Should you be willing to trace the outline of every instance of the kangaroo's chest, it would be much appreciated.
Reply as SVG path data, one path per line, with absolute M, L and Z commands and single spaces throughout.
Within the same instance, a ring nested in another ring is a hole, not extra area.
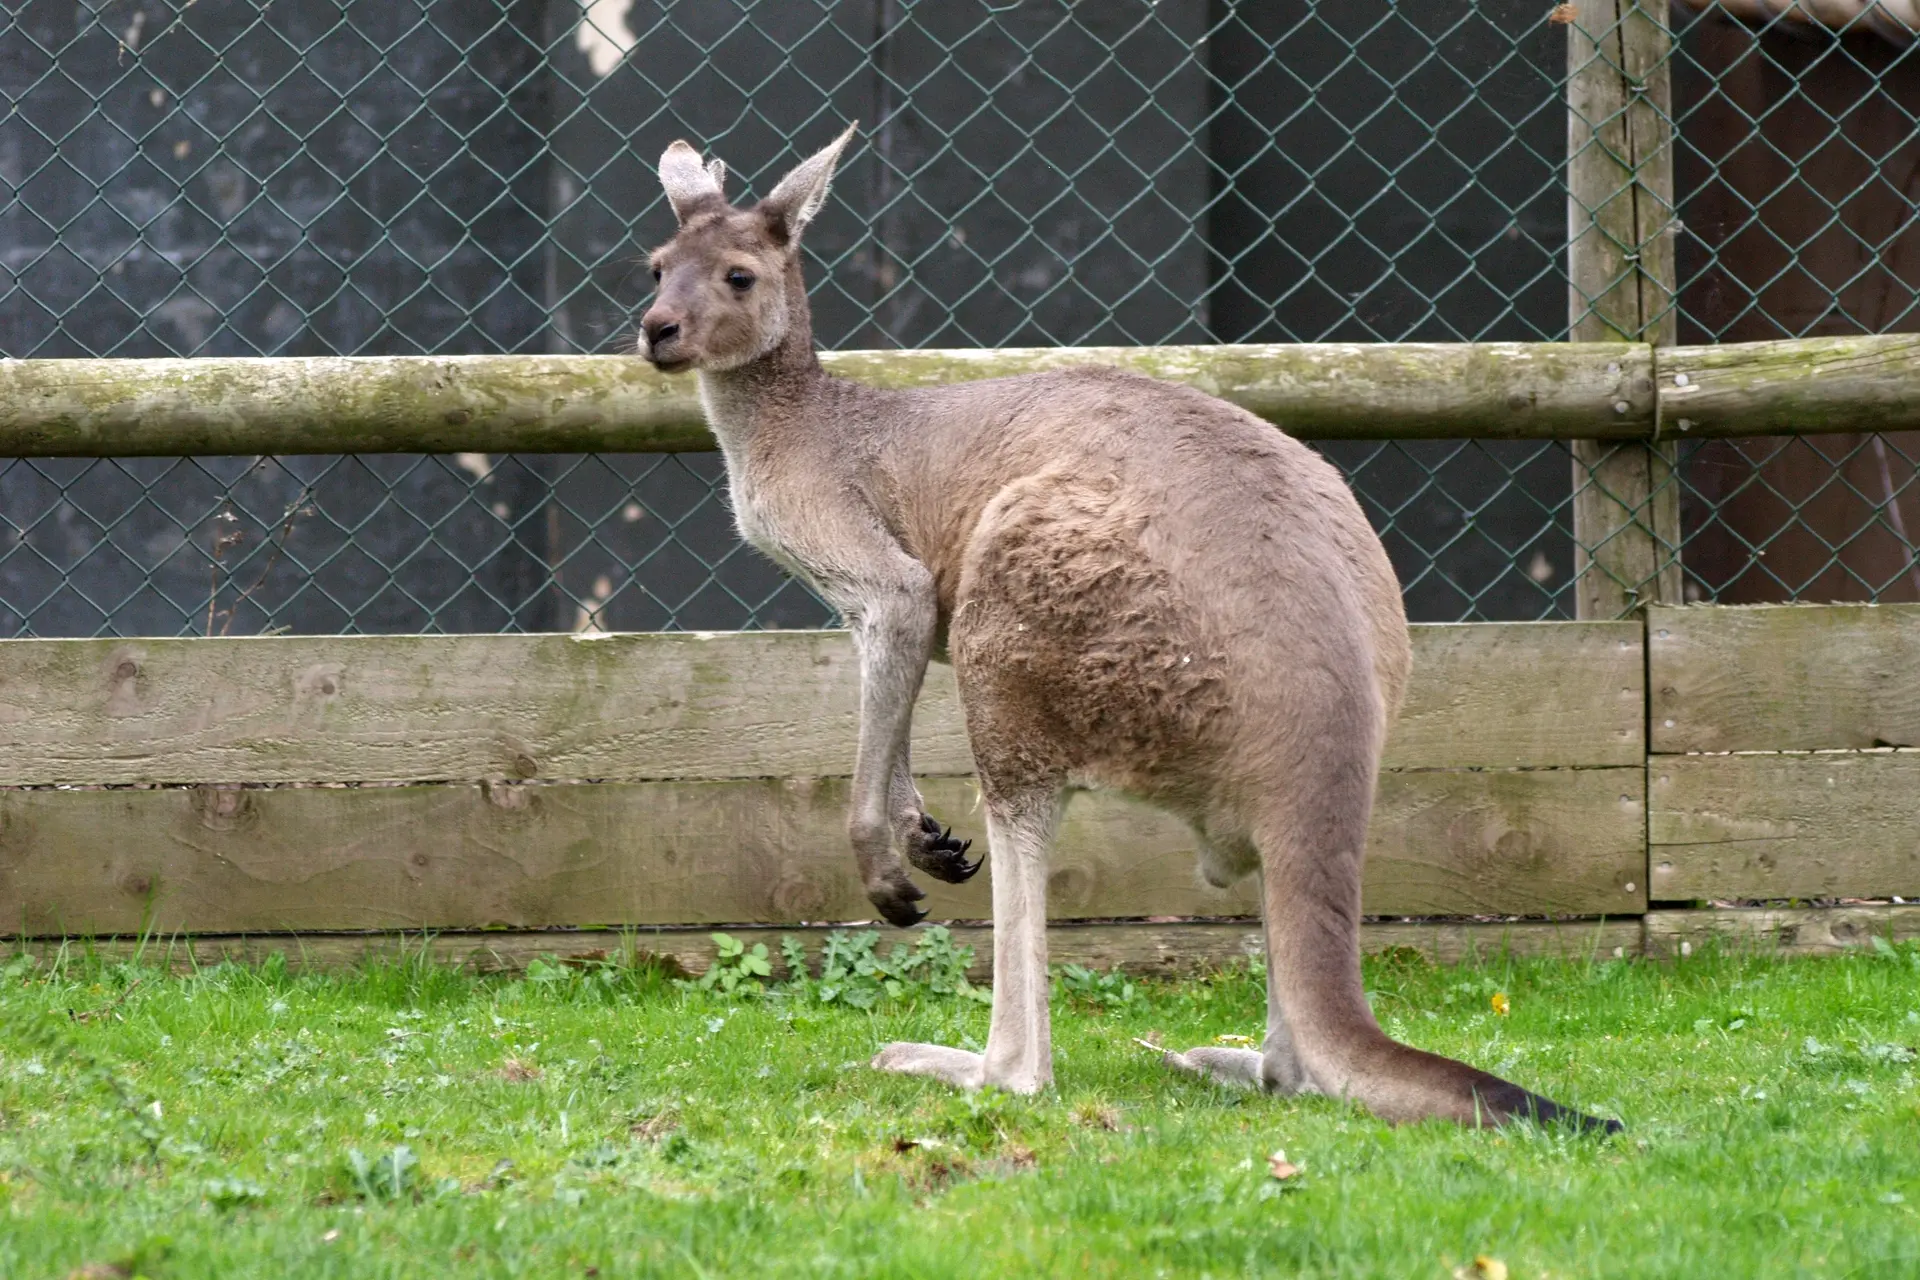
M 729 491 L 732 497 L 736 527 L 744 540 L 819 592 L 825 576 L 816 556 L 808 554 L 804 515 L 780 486 L 766 484 L 748 467 L 728 460 Z

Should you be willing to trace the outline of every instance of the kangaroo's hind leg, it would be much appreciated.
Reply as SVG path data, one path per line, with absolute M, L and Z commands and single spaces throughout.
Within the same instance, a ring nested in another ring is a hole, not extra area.
M 987 781 L 987 824 L 994 925 L 993 1001 L 989 1033 L 984 1055 L 939 1045 L 897 1042 L 884 1046 L 871 1064 L 879 1069 L 934 1077 L 964 1088 L 992 1085 L 1017 1093 L 1034 1094 L 1052 1082 L 1048 996 L 1046 913 L 1047 856 L 1061 803 L 1059 786 L 1032 786 L 1009 793 L 997 790 Z
M 1261 1049 L 1202 1046 L 1179 1052 L 1168 1051 L 1164 1055 L 1165 1065 L 1206 1077 L 1226 1086 L 1262 1090 L 1287 1095 L 1317 1092 L 1300 1061 L 1278 987 L 1278 975 L 1269 964 L 1266 983 L 1267 1013 L 1266 1032 Z
M 1268 965 L 1269 1029 L 1259 1067 L 1261 1084 L 1277 1093 L 1310 1091 L 1357 1101 L 1391 1123 L 1438 1117 L 1477 1127 L 1521 1120 L 1567 1123 L 1582 1131 L 1617 1132 L 1617 1122 L 1590 1117 L 1460 1062 L 1397 1043 L 1381 1030 L 1364 995 L 1358 941 L 1362 860 L 1374 785 L 1376 753 L 1360 734 L 1308 756 L 1267 789 L 1253 827 L 1262 856 L 1263 909 Z

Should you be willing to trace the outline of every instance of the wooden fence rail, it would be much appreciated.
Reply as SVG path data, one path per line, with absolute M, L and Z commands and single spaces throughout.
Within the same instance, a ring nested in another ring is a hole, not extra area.
M 0 641 L 0 935 L 23 939 L 188 934 L 205 953 L 248 955 L 286 946 L 325 963 L 389 943 L 395 930 L 433 930 L 439 952 L 490 962 L 633 942 L 697 967 L 707 926 L 802 931 L 867 915 L 841 834 L 855 729 L 856 667 L 845 635 L 821 634 L 379 637 Z M 1657 955 L 1728 935 L 1813 951 L 1919 931 L 1920 872 L 1920 606 L 1655 608 L 1634 621 L 1415 627 L 1416 681 L 1382 778 L 1363 895 L 1371 914 L 1366 941 L 1456 956 L 1477 946 Z M 1242 347 L 856 353 L 826 356 L 835 370 L 882 386 L 917 386 L 1090 362 L 1117 364 L 1212 390 L 1304 437 L 1642 439 L 1920 428 L 1920 337 L 1894 335 L 1681 349 L 1629 343 Z M 691 381 L 663 379 L 632 357 L 504 357 L 150 361 L 0 361 L 0 456 L 447 451 L 673 450 L 711 448 Z M 1243 953 L 1254 895 L 1197 884 L 1191 832 L 1156 811 L 1098 794 L 1070 809 L 1049 890 L 1062 959 L 1156 967 Z M 967 748 L 949 672 L 932 677 L 916 718 L 915 763 L 933 808 L 965 830 L 977 821 Z M 987 914 L 986 877 L 967 887 L 929 886 L 935 915 L 965 921 Z
M 1630 441 L 1920 429 L 1920 334 L 1668 348 L 1639 343 L 1369 344 L 847 352 L 822 356 L 832 371 L 881 387 L 926 386 L 1085 364 L 1107 364 L 1194 385 L 1235 402 L 1301 438 L 1460 438 Z M 668 379 L 632 356 L 502 356 L 108 360 L 0 360 L 0 456 L 178 456 L 406 452 L 683 451 L 713 449 L 692 378 Z

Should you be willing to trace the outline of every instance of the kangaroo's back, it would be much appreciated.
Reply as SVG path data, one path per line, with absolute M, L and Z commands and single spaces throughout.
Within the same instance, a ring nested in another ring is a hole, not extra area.
M 1110 368 L 1089 367 L 899 393 L 866 393 L 883 447 L 875 462 L 895 503 L 904 543 L 934 572 L 945 617 L 956 608 L 961 567 L 987 508 L 1008 486 L 1040 475 L 1109 493 L 1106 502 L 1127 512 L 1140 554 L 1191 589 L 1184 593 L 1183 617 L 1212 637 L 1246 648 L 1246 659 L 1314 654 L 1329 645 L 1369 651 L 1384 716 L 1391 720 L 1403 698 L 1411 663 L 1400 585 L 1381 544 L 1340 473 L 1319 454 L 1239 407 L 1193 389 Z

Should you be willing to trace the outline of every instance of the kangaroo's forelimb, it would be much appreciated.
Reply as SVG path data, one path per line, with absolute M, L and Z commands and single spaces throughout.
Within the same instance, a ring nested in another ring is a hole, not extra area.
M 917 904 L 925 894 L 907 875 L 899 851 L 922 830 L 923 813 L 907 767 L 911 716 L 933 650 L 937 608 L 929 575 L 917 563 L 885 563 L 905 557 L 883 557 L 884 573 L 876 566 L 856 585 L 840 588 L 859 654 L 861 675 L 859 727 L 848 830 L 863 885 L 871 901 L 891 924 L 907 928 L 926 916 Z
M 829 566 L 816 576 L 816 585 L 849 621 L 860 664 L 859 727 L 847 830 L 865 892 L 887 922 L 906 928 L 924 919 L 923 892 L 909 877 L 901 859 L 945 882 L 964 883 L 981 865 L 964 857 L 971 842 L 956 839 L 926 812 L 910 771 L 911 714 L 935 647 L 938 607 L 931 576 L 922 564 L 908 556 L 870 518 L 843 520 L 812 532 L 812 539 L 831 546 L 818 552 L 816 562 Z

